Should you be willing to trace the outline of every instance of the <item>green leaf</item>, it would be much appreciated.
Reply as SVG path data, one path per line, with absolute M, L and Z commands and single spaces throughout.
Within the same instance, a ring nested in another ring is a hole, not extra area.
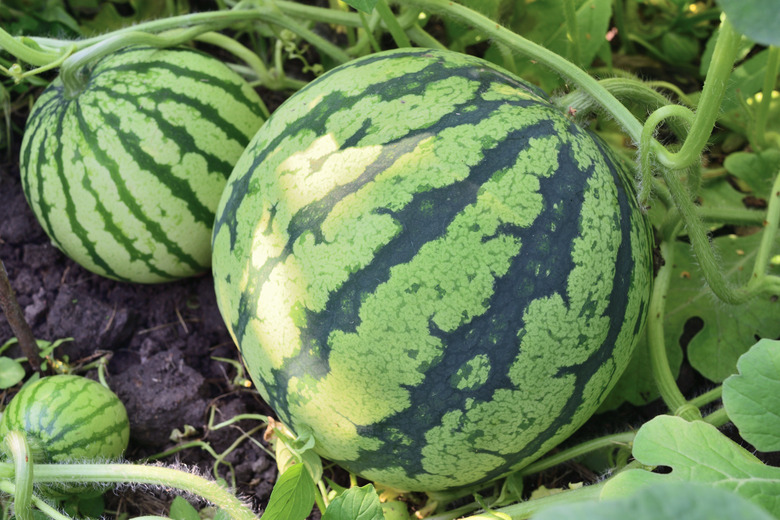
M 725 159 L 724 164 L 727 171 L 745 183 L 755 196 L 767 199 L 769 198 L 774 178 L 780 168 L 780 149 L 768 149 L 759 153 L 741 152 L 732 153 Z
M 18 362 L 10 358 L 2 356 L 4 357 L 0 357 L 0 389 L 6 389 L 14 386 L 23 380 L 25 373 L 24 367 Z
M 384 520 L 384 514 L 377 493 L 372 485 L 368 485 L 361 487 L 353 487 L 336 497 L 327 508 L 321 520 Z
M 606 500 L 594 503 L 576 503 L 550 508 L 533 517 L 533 520 L 557 520 L 570 518 L 580 520 L 647 520 L 670 519 L 701 520 L 724 519 L 757 520 L 771 520 L 773 516 L 733 492 L 692 483 L 676 483 L 650 486 L 627 498 L 615 500 Z
M 262 520 L 304 520 L 311 512 L 314 503 L 316 490 L 314 482 L 303 464 L 295 464 L 282 473 L 273 488 L 266 510 L 262 516 Z
M 362 11 L 368 14 L 372 12 L 376 5 L 379 0 L 344 0 L 344 2 L 352 7 L 357 10 Z
M 730 207 L 739 208 L 744 208 L 743 200 L 746 194 L 735 189 L 731 184 L 726 176 L 722 176 L 703 183 L 703 189 L 700 197 L 701 203 L 701 207 L 709 209 L 717 214 L 717 210 Z
M 737 366 L 740 375 L 732 375 L 723 382 L 723 403 L 730 418 L 738 428 L 741 436 L 760 451 L 780 451 L 780 377 L 780 341 L 764 339 L 754 345 L 747 353 L 740 357 Z
M 780 46 L 780 34 L 777 30 L 780 25 L 780 11 L 776 0 L 718 0 L 717 2 L 737 31 L 755 41 L 764 45 Z
M 201 520 L 197 510 L 187 501 L 183 498 L 178 496 L 171 503 L 169 515 L 172 520 Z
M 740 99 L 746 99 L 752 96 L 763 88 L 762 87 L 768 60 L 768 50 L 764 50 L 756 54 L 735 68 L 729 79 L 721 106 L 721 112 L 725 113 L 739 108 L 742 105 Z
M 321 458 L 313 450 L 315 442 L 312 430 L 301 425 L 299 434 L 296 438 L 286 426 L 279 422 L 275 422 L 275 435 L 272 439 L 278 468 L 280 472 L 284 472 L 289 466 L 299 463 L 303 463 L 307 469 L 313 481 L 318 481 L 322 476 L 323 471 Z
M 733 491 L 776 516 L 780 516 L 780 468 L 767 466 L 746 450 L 723 435 L 713 426 L 701 421 L 688 422 L 681 418 L 669 416 L 658 416 L 643 425 L 637 433 L 633 448 L 633 457 L 642 464 L 650 466 L 666 466 L 672 469 L 671 473 L 659 474 L 641 469 L 627 470 L 607 481 L 601 493 L 601 498 L 617 498 L 630 495 L 648 485 L 664 482 L 697 482 L 709 484 L 714 487 Z
M 739 306 L 726 305 L 716 298 L 706 285 L 698 265 L 688 244 L 677 242 L 675 246 L 675 257 L 671 285 L 667 298 L 664 326 L 666 343 L 678 345 L 688 319 L 699 317 L 703 323 L 703 328 L 693 337 L 688 345 L 688 358 L 692 366 L 704 376 L 712 381 L 719 382 L 735 372 L 738 358 L 754 344 L 756 337 L 780 337 L 780 320 L 777 319 L 780 303 L 770 296 L 759 297 Z M 758 233 L 746 237 L 724 236 L 713 239 L 723 272 L 734 285 L 743 284 L 752 272 L 755 255 L 762 236 Z M 780 266 L 772 265 L 769 270 L 770 274 L 780 274 Z M 773 243 L 776 251 L 780 245 L 780 234 Z
M 576 13 L 580 41 L 573 44 L 580 46 L 581 66 L 586 67 L 591 64 L 601 48 L 607 44 L 606 36 L 612 14 L 612 0 L 587 0 L 580 1 Z
M 521 3 L 516 9 L 513 23 L 511 25 L 512 30 L 562 56 L 572 60 L 572 47 L 569 43 L 564 13 L 564 0 L 549 0 L 542 2 Z M 579 41 L 573 43 L 578 49 L 581 67 L 589 66 L 606 42 L 606 36 L 612 12 L 612 0 L 575 0 Z M 542 87 L 545 91 L 550 92 L 564 82 L 557 74 L 525 57 L 517 57 L 518 75 Z

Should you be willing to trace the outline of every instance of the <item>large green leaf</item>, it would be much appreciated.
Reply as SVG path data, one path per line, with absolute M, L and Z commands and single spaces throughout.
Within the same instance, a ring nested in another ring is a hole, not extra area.
M 169 509 L 169 517 L 173 520 L 200 520 L 200 516 L 197 510 L 186 500 L 180 496 L 176 496 L 172 502 Z
M 769 199 L 774 178 L 780 168 L 780 150 L 772 148 L 758 153 L 746 152 L 739 152 L 731 153 L 724 161 L 725 168 L 733 175 L 742 181 L 753 193 L 757 197 Z
M 316 488 L 313 480 L 303 464 L 295 464 L 286 469 L 280 476 L 273 488 L 266 510 L 262 516 L 263 520 L 302 520 L 309 516 L 314 505 Z
M 335 498 L 329 505 L 326 510 L 322 520 L 384 520 L 384 514 L 377 493 L 372 485 L 367 485 L 362 487 L 353 487 L 347 490 Z
M 692 366 L 709 380 L 719 382 L 735 372 L 738 358 L 754 344 L 756 337 L 780 337 L 780 322 L 777 318 L 780 306 L 775 297 L 769 296 L 760 297 L 738 306 L 728 305 L 718 300 L 707 286 L 689 245 L 680 242 L 675 244 L 675 256 L 671 286 L 667 297 L 665 321 L 665 338 L 667 343 L 678 344 L 683 335 L 686 322 L 692 318 L 700 318 L 704 326 L 690 341 L 688 348 L 688 358 Z M 758 233 L 747 237 L 723 236 L 713 240 L 724 273 L 733 284 L 741 285 L 750 277 L 756 252 L 762 236 Z M 780 273 L 780 266 L 774 264 L 771 269 L 772 274 Z M 775 252 L 780 248 L 780 235 L 775 238 Z
M 757 343 L 739 359 L 737 366 L 740 375 L 732 375 L 723 382 L 723 402 L 729 416 L 739 430 L 742 437 L 760 451 L 780 451 L 780 341 L 764 339 Z
M 721 212 L 723 208 L 743 208 L 743 200 L 746 194 L 739 191 L 734 188 L 727 177 L 724 176 L 708 180 L 703 183 L 703 189 L 699 198 L 701 207 L 709 210 L 716 215 Z
M 350 5 L 357 10 L 362 11 L 366 13 L 371 13 L 375 7 L 378 0 L 344 0 L 346 4 Z
M 777 0 L 717 0 L 717 2 L 737 31 L 755 41 L 765 45 L 780 46 L 780 33 L 777 29 L 780 25 L 780 11 Z
M 511 27 L 514 31 L 570 60 L 574 58 L 573 48 L 578 49 L 580 66 L 586 67 L 591 64 L 601 48 L 607 44 L 606 36 L 612 12 L 612 0 L 575 0 L 578 40 L 570 43 L 564 15 L 566 0 L 549 0 L 542 2 L 530 2 L 517 9 Z M 562 80 L 555 73 L 526 57 L 519 57 L 517 61 L 519 75 L 539 85 L 548 92 L 561 84 Z
M 764 50 L 752 56 L 734 69 L 728 82 L 721 107 L 721 112 L 728 112 L 736 109 L 740 107 L 742 102 L 741 99 L 746 99 L 760 91 L 762 87 L 768 60 L 768 50 Z
M 629 496 L 646 486 L 663 482 L 698 482 L 734 492 L 767 510 L 775 516 L 780 516 L 780 468 L 767 466 L 746 450 L 723 435 L 713 426 L 701 421 L 688 422 L 681 418 L 669 416 L 659 416 L 641 426 L 634 441 L 633 454 L 636 460 L 647 466 L 666 466 L 672 469 L 671 473 L 663 474 L 655 473 L 641 469 L 627 470 L 607 481 L 601 493 L 601 498 L 615 498 Z
M 564 506 L 551 508 L 533 517 L 534 520 L 558 520 L 563 519 L 592 520 L 647 520 L 670 519 L 701 520 L 726 519 L 755 520 L 771 520 L 773 516 L 733 492 L 692 483 L 675 483 L 649 486 L 626 498 L 614 500 L 605 500 L 593 503 L 574 503 Z

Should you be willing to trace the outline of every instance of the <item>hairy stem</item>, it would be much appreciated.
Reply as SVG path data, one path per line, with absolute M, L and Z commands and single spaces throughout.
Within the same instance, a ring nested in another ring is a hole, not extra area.
M 70 517 L 62 513 L 50 505 L 45 501 L 36 495 L 32 495 L 32 502 L 40 511 L 53 520 L 72 520 Z M 12 496 L 16 494 L 16 486 L 9 481 L 5 480 L 0 480 L 0 491 L 8 494 Z
M 642 130 L 642 125 L 633 114 L 596 80 L 586 72 L 557 54 L 519 35 L 471 9 L 447 0 L 392 0 L 397 4 L 413 6 L 460 20 L 478 30 L 490 39 L 505 45 L 514 51 L 528 56 L 548 67 L 584 90 L 620 124 L 635 142 L 639 142 Z
M 33 520 L 33 513 L 31 508 L 34 482 L 33 475 L 33 467 L 32 458 L 26 437 L 22 432 L 16 431 L 11 431 L 6 436 L 4 441 L 12 457 L 14 465 L 15 477 L 14 509 L 16 517 L 20 520 Z
M 0 49 L 4 50 L 18 59 L 32 65 L 38 66 L 42 66 L 46 65 L 60 56 L 59 52 L 46 51 L 34 49 L 29 45 L 25 44 L 22 38 L 17 38 L 12 36 L 0 27 Z
M 710 66 L 708 70 L 694 120 L 687 138 L 678 152 L 670 152 L 664 148 L 659 148 L 655 150 L 661 163 L 668 168 L 675 169 L 683 169 L 699 161 L 701 153 L 706 145 L 718 116 L 726 85 L 731 73 L 737 54 L 741 37 L 734 29 L 728 20 L 724 19 L 721 25 Z
M 660 247 L 665 263 L 659 270 L 655 281 L 650 303 L 647 327 L 648 341 L 650 353 L 651 367 L 656 384 L 663 400 L 671 412 L 688 420 L 694 420 L 702 418 L 697 408 L 689 404 L 679 389 L 669 366 L 665 345 L 663 321 L 666 297 L 670 282 L 674 261 L 674 246 L 669 240 L 662 240 Z
M 677 174 L 664 168 L 662 170 L 667 185 L 682 219 L 685 224 L 686 230 L 704 277 L 708 285 L 719 298 L 725 302 L 734 305 L 744 303 L 754 295 L 746 289 L 732 287 L 725 278 L 720 268 L 705 228 L 698 219 L 698 211 L 688 192 Z
M 757 109 L 755 124 L 755 132 L 758 148 L 761 149 L 768 147 L 768 143 L 766 138 L 766 134 L 772 96 L 780 68 L 780 48 L 773 46 L 769 48 L 769 54 L 763 85 L 761 102 Z
M 540 472 L 562 463 L 601 449 L 611 447 L 618 445 L 627 445 L 634 441 L 635 432 L 626 432 L 601 437 L 587 441 L 562 451 L 531 464 L 519 471 L 521 475 L 525 476 Z
M 130 45 L 146 45 L 163 48 L 177 45 L 188 41 L 205 32 L 211 31 L 214 27 L 203 25 L 185 30 L 177 30 L 158 35 L 141 32 L 128 32 L 112 36 L 93 46 L 80 51 L 69 57 L 63 64 L 61 70 L 61 77 L 64 87 L 64 96 L 69 99 L 75 98 L 83 89 L 86 83 L 86 78 L 82 76 L 83 68 L 104 56 Z
M 148 484 L 174 488 L 199 495 L 225 511 L 233 520 L 257 520 L 255 514 L 235 496 L 217 483 L 184 471 L 164 467 L 128 464 L 35 464 L 34 469 L 36 482 L 47 483 L 55 482 L 66 483 L 131 483 Z
M 375 7 L 386 27 L 390 33 L 394 41 L 399 48 L 411 47 L 411 42 L 385 0 L 378 0 L 378 1 Z
M 690 400 L 689 403 L 700 408 L 705 406 L 721 398 L 723 389 L 722 385 L 719 385 L 713 389 Z
M 780 172 L 776 175 L 768 201 L 768 207 L 761 240 L 756 257 L 754 267 L 750 281 L 748 283 L 749 290 L 756 290 L 763 283 L 766 273 L 780 223 Z

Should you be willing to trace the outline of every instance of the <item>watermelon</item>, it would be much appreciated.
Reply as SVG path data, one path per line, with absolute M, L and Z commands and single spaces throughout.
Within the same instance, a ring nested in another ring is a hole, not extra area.
M 127 447 L 129 439 L 129 421 L 124 405 L 112 391 L 96 381 L 73 375 L 58 375 L 42 378 L 26 385 L 13 397 L 5 409 L 0 420 L 0 439 L 13 430 L 24 432 L 37 462 L 51 463 L 90 460 L 108 460 L 120 458 Z
M 652 281 L 650 227 L 637 204 L 631 177 L 602 141 L 555 109 L 544 93 L 485 60 L 449 51 L 405 49 L 370 55 L 330 71 L 288 99 L 257 133 L 235 167 L 218 207 L 213 238 L 213 272 L 219 309 L 263 398 L 298 435 L 313 435 L 317 453 L 368 479 L 400 490 L 439 491 L 485 482 L 525 466 L 569 436 L 598 408 L 627 364 L 644 324 Z
M 207 271 L 211 263 L 210 239 L 217 203 L 234 164 L 263 121 L 261 98 L 244 80 L 217 59 L 189 48 L 161 49 L 133 46 L 109 55 L 83 73 L 88 77 L 81 92 L 69 95 L 58 77 L 38 98 L 28 120 L 21 149 L 21 175 L 24 193 L 39 222 L 57 247 L 88 270 L 116 280 L 149 283 L 173 280 Z

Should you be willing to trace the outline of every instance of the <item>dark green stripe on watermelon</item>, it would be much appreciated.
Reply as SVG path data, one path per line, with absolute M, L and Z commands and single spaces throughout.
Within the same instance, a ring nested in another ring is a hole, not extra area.
M 213 240 L 215 285 L 220 309 L 263 396 L 295 431 L 313 431 L 317 452 L 368 478 L 399 489 L 428 491 L 448 489 L 490 479 L 529 463 L 572 433 L 595 410 L 626 365 L 645 315 L 650 283 L 650 237 L 625 171 L 592 136 L 573 124 L 530 87 L 484 61 L 453 53 L 406 49 L 358 60 L 323 76 L 286 102 L 266 123 L 237 164 L 220 203 Z
M 435 126 L 437 131 L 479 121 L 503 104 L 512 104 L 519 107 L 531 105 L 533 101 L 520 99 L 511 102 L 487 103 L 480 111 L 464 112 L 472 104 L 470 100 L 458 106 L 455 111 L 464 110 L 459 116 L 454 113 L 446 114 L 441 120 L 431 121 L 424 127 L 406 134 L 395 142 L 386 143 L 380 157 L 355 181 L 335 189 L 324 198 L 307 206 L 298 213 L 288 227 L 289 239 L 285 254 L 265 264 L 255 279 L 262 282 L 276 265 L 285 261 L 292 251 L 292 244 L 305 232 L 317 233 L 317 229 L 333 208 L 344 196 L 370 182 L 388 166 L 394 163 L 401 155 L 411 152 L 421 139 L 430 136 L 429 129 Z M 424 93 L 427 82 L 446 73 L 449 77 L 459 76 L 484 83 L 486 86 L 496 80 L 496 74 L 492 71 L 476 71 L 469 69 L 447 70 L 435 63 L 419 73 L 373 85 L 364 91 L 361 96 L 376 94 L 385 99 L 392 99 L 403 96 Z M 321 102 L 307 116 L 288 126 L 288 131 L 272 140 L 263 150 L 253 156 L 253 161 L 247 172 L 251 172 L 265 161 L 268 155 L 276 150 L 283 137 L 307 130 L 322 133 L 333 106 L 349 106 L 355 102 L 354 98 L 345 97 L 339 92 L 331 92 L 326 94 Z M 231 249 L 235 247 L 237 218 L 230 209 L 240 207 L 242 195 L 248 191 L 251 175 L 246 175 L 232 179 L 233 189 L 227 192 L 226 210 L 216 218 L 214 236 L 225 226 L 229 228 L 231 239 Z M 254 315 L 253 302 L 245 297 L 241 303 L 240 321 L 234 325 L 233 329 L 240 345 L 247 319 Z M 359 131 L 345 140 L 341 148 L 347 148 L 364 136 L 366 125 L 371 121 L 369 116 Z
M 496 344 L 512 344 L 517 330 L 523 327 L 522 307 L 516 305 L 516 301 L 530 301 L 556 293 L 573 267 L 570 254 L 580 226 L 581 196 L 592 170 L 579 177 L 580 184 L 564 184 L 556 181 L 555 176 L 540 185 L 548 210 L 529 228 L 506 228 L 501 231 L 522 237 L 536 237 L 527 256 L 548 259 L 549 274 L 540 277 L 534 273 L 535 264 L 523 262 L 520 256 L 516 257 L 509 273 L 496 282 L 496 291 L 489 306 L 498 312 L 477 317 L 463 330 L 444 333 L 431 324 L 431 334 L 441 338 L 447 347 L 442 358 L 431 370 L 452 371 L 464 359 L 481 353 L 490 359 L 492 367 L 507 367 L 518 353 L 510 349 L 496 349 Z M 379 438 L 384 442 L 381 451 L 364 453 L 357 461 L 348 463 L 350 470 L 359 473 L 379 467 L 393 466 L 399 458 L 408 462 L 409 478 L 425 473 L 419 448 L 426 445 L 425 436 L 427 431 L 419 427 L 419 416 L 442 417 L 446 412 L 463 407 L 468 399 L 490 400 L 496 387 L 510 387 L 514 384 L 503 373 L 490 371 L 491 385 L 455 391 L 446 378 L 432 378 L 424 385 L 411 389 L 411 407 L 387 420 L 361 429 L 361 435 Z M 623 325 L 622 312 L 628 305 L 628 295 L 620 290 L 630 284 L 632 273 L 626 270 L 616 270 L 609 305 L 604 315 L 610 318 L 609 334 L 599 348 L 586 362 L 561 369 L 558 375 L 571 374 L 577 378 L 575 389 L 559 416 L 545 431 L 531 442 L 511 460 L 495 468 L 485 480 L 506 474 L 517 465 L 517 461 L 534 457 L 543 447 L 544 442 L 569 423 L 581 405 L 587 378 L 582 374 L 593 374 L 613 356 L 613 349 Z M 632 256 L 631 241 L 632 221 L 615 216 L 615 226 L 621 230 L 621 240 L 616 259 L 617 265 L 630 265 Z M 610 162 L 609 167 L 616 185 L 622 214 L 626 215 L 636 208 L 634 190 L 625 185 L 625 177 Z M 633 330 L 637 330 L 643 322 L 645 305 L 643 301 Z M 413 443 L 398 442 L 396 430 L 400 424 L 404 426 L 403 435 Z M 561 203 L 562 213 L 552 210 L 553 202 Z M 551 221 L 556 223 L 555 232 L 550 233 L 546 228 Z M 563 149 L 559 159 L 568 159 L 570 150 Z M 575 169 L 576 165 L 561 162 L 562 167 Z M 572 133 L 580 133 L 579 129 L 572 124 Z M 496 324 L 517 324 L 513 328 Z M 522 430 L 522 423 L 518 420 L 517 429 Z M 497 451 L 482 450 L 500 456 Z M 544 385 L 543 380 L 532 383 Z

